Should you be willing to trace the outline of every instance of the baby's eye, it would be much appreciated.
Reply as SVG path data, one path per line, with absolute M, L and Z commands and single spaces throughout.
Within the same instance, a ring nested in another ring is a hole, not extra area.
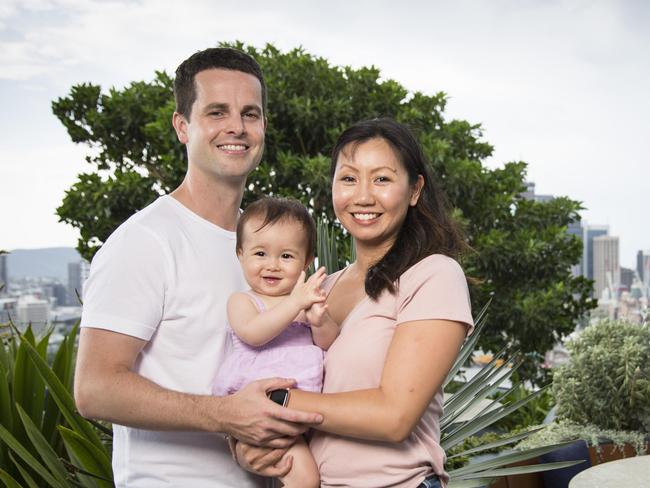
M 294 256 L 288 253 L 284 253 L 280 256 L 284 259 L 292 259 L 293 257 Z
M 262 257 L 265 256 L 265 252 L 261 251 L 258 251 L 253 254 L 256 256 Z

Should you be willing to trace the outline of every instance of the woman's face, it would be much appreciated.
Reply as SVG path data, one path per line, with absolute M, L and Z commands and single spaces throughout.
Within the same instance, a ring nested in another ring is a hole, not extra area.
M 406 169 L 390 145 L 383 138 L 374 138 L 358 145 L 344 147 L 337 159 L 333 182 L 332 193 L 334 212 L 341 223 L 355 239 L 357 243 L 366 246 L 386 247 L 392 245 L 406 216 L 408 207 L 416 205 L 424 180 L 420 174 L 414 186 L 410 184 Z

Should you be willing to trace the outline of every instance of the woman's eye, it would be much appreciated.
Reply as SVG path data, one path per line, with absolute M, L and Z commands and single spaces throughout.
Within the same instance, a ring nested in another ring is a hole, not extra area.
M 376 180 L 377 182 L 382 183 L 389 182 L 390 180 L 391 179 L 385 176 L 380 176 L 376 178 Z
M 341 181 L 346 182 L 354 182 L 354 177 L 350 176 L 342 176 L 341 179 Z

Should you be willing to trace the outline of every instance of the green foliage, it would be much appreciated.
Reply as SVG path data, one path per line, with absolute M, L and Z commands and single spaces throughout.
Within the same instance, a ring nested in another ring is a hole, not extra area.
M 646 326 L 640 326 L 619 321 L 603 321 L 589 327 L 582 331 L 578 337 L 567 344 L 570 355 L 570 362 L 555 371 L 553 382 L 553 392 L 558 404 L 558 417 L 580 424 L 593 424 L 603 429 L 628 430 L 649 433 L 650 429 L 650 329 Z
M 52 364 L 48 364 L 46 357 L 50 338 L 50 332 L 37 340 L 30 327 L 23 335 L 5 328 L 5 333 L 0 336 L 0 481 L 9 487 L 18 486 L 43 486 L 62 488 L 73 486 L 107 488 L 113 486 L 109 449 L 95 427 L 77 413 L 71 393 L 78 327 L 75 326 L 56 349 Z
M 626 444 L 632 445 L 638 455 L 646 454 L 650 446 L 650 440 L 645 434 L 635 431 L 623 431 L 607 429 L 591 424 L 578 424 L 564 420 L 558 420 L 538 430 L 520 443 L 516 445 L 516 449 L 525 450 L 553 444 L 581 439 L 585 440 L 588 446 L 596 447 L 598 453 L 600 444 L 612 443 L 621 450 Z
M 491 426 L 501 431 L 514 432 L 535 425 L 542 423 L 554 404 L 552 393 L 547 388 L 539 396 L 508 416 Z M 514 402 L 527 397 L 532 393 L 523 384 L 519 384 L 504 398 L 508 402 Z
M 260 63 L 267 79 L 269 106 L 265 156 L 262 165 L 250 175 L 243 205 L 265 194 L 297 197 L 333 228 L 339 244 L 338 257 L 349 256 L 349 241 L 334 221 L 330 200 L 329 154 L 338 134 L 346 127 L 364 118 L 390 116 L 411 126 L 420 139 L 435 176 L 441 181 L 475 251 L 462 262 L 469 275 L 478 279 L 471 292 L 474 308 L 492 299 L 490 325 L 480 337 L 483 350 L 520 350 L 527 359 L 521 373 L 535 380 L 541 355 L 563 336 L 573 331 L 576 320 L 596 305 L 590 298 L 591 282 L 570 276 L 569 267 L 580 259 L 582 248 L 579 239 L 566 233 L 567 225 L 579 219 L 580 204 L 565 197 L 544 204 L 522 199 L 527 166 L 522 162 L 510 162 L 492 171 L 481 162 L 492 154 L 492 147 L 482 139 L 481 125 L 461 120 L 448 120 L 443 116 L 447 99 L 445 93 L 411 93 L 396 81 L 383 79 L 376 67 L 338 67 L 299 48 L 283 53 L 270 44 L 261 49 L 235 44 L 253 55 Z M 73 141 L 93 149 L 87 159 L 93 168 L 69 189 L 57 212 L 61 220 L 79 229 L 81 237 L 76 248 L 89 260 L 109 234 L 128 216 L 182 181 L 186 166 L 185 150 L 178 142 L 170 122 L 174 107 L 171 76 L 159 71 L 151 82 L 138 81 L 103 94 L 100 86 L 89 84 L 74 85 L 68 95 L 53 102 L 53 112 L 66 127 Z

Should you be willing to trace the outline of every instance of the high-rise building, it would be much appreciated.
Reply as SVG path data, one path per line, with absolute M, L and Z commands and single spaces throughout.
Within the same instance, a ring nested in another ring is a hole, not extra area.
M 620 285 L 629 291 L 631 288 L 634 281 L 634 270 L 629 268 L 621 267 L 620 270 Z
M 68 291 L 66 287 L 62 284 L 57 282 L 53 282 L 42 286 L 43 294 L 48 298 L 50 298 L 57 307 L 66 306 L 68 298 Z
M 8 280 L 7 255 L 5 254 L 0 254 L 0 295 L 3 295 L 7 293 L 8 284 Z
M 24 295 L 19 298 L 16 308 L 17 320 L 16 320 L 18 327 L 25 329 L 30 323 L 35 333 L 38 334 L 45 329 L 49 322 L 50 305 L 48 300 L 41 299 L 31 295 Z
M 583 274 L 586 278 L 594 280 L 595 279 L 594 272 L 594 268 L 593 239 L 599 236 L 607 236 L 609 233 L 609 227 L 601 225 L 584 225 L 583 242 Z M 596 294 L 596 298 L 600 297 Z
M 528 200 L 533 200 L 537 202 L 548 202 L 554 200 L 555 196 L 551 195 L 541 194 L 535 194 L 535 188 L 536 186 L 534 182 L 525 182 L 526 187 L 525 191 L 521 193 L 521 197 Z
M 89 264 L 85 261 L 74 262 L 68 263 L 68 305 L 79 305 L 79 301 L 77 294 L 81 297 L 83 294 L 83 286 L 89 275 Z
M 595 298 L 600 299 L 604 290 L 609 288 L 612 293 L 617 293 L 615 288 L 620 282 L 619 249 L 619 241 L 618 237 L 603 235 L 593 237 L 593 278 L 595 282 L 594 287 L 594 294 Z M 613 296 L 610 298 L 617 298 Z
M 16 320 L 16 312 L 17 298 L 8 297 L 6 298 L 0 298 L 0 324 L 7 323 L 11 320 Z
M 581 221 L 576 221 L 569 224 L 567 230 L 568 234 L 576 236 L 582 240 L 584 239 L 584 230 Z M 576 277 L 584 275 L 584 260 L 581 255 L 580 261 L 576 264 L 571 267 L 572 276 Z M 583 249 L 584 247 L 584 241 L 583 243 Z
M 650 283 L 650 250 L 645 251 L 639 250 L 637 254 L 637 263 L 636 270 L 639 276 L 640 281 L 646 284 Z

